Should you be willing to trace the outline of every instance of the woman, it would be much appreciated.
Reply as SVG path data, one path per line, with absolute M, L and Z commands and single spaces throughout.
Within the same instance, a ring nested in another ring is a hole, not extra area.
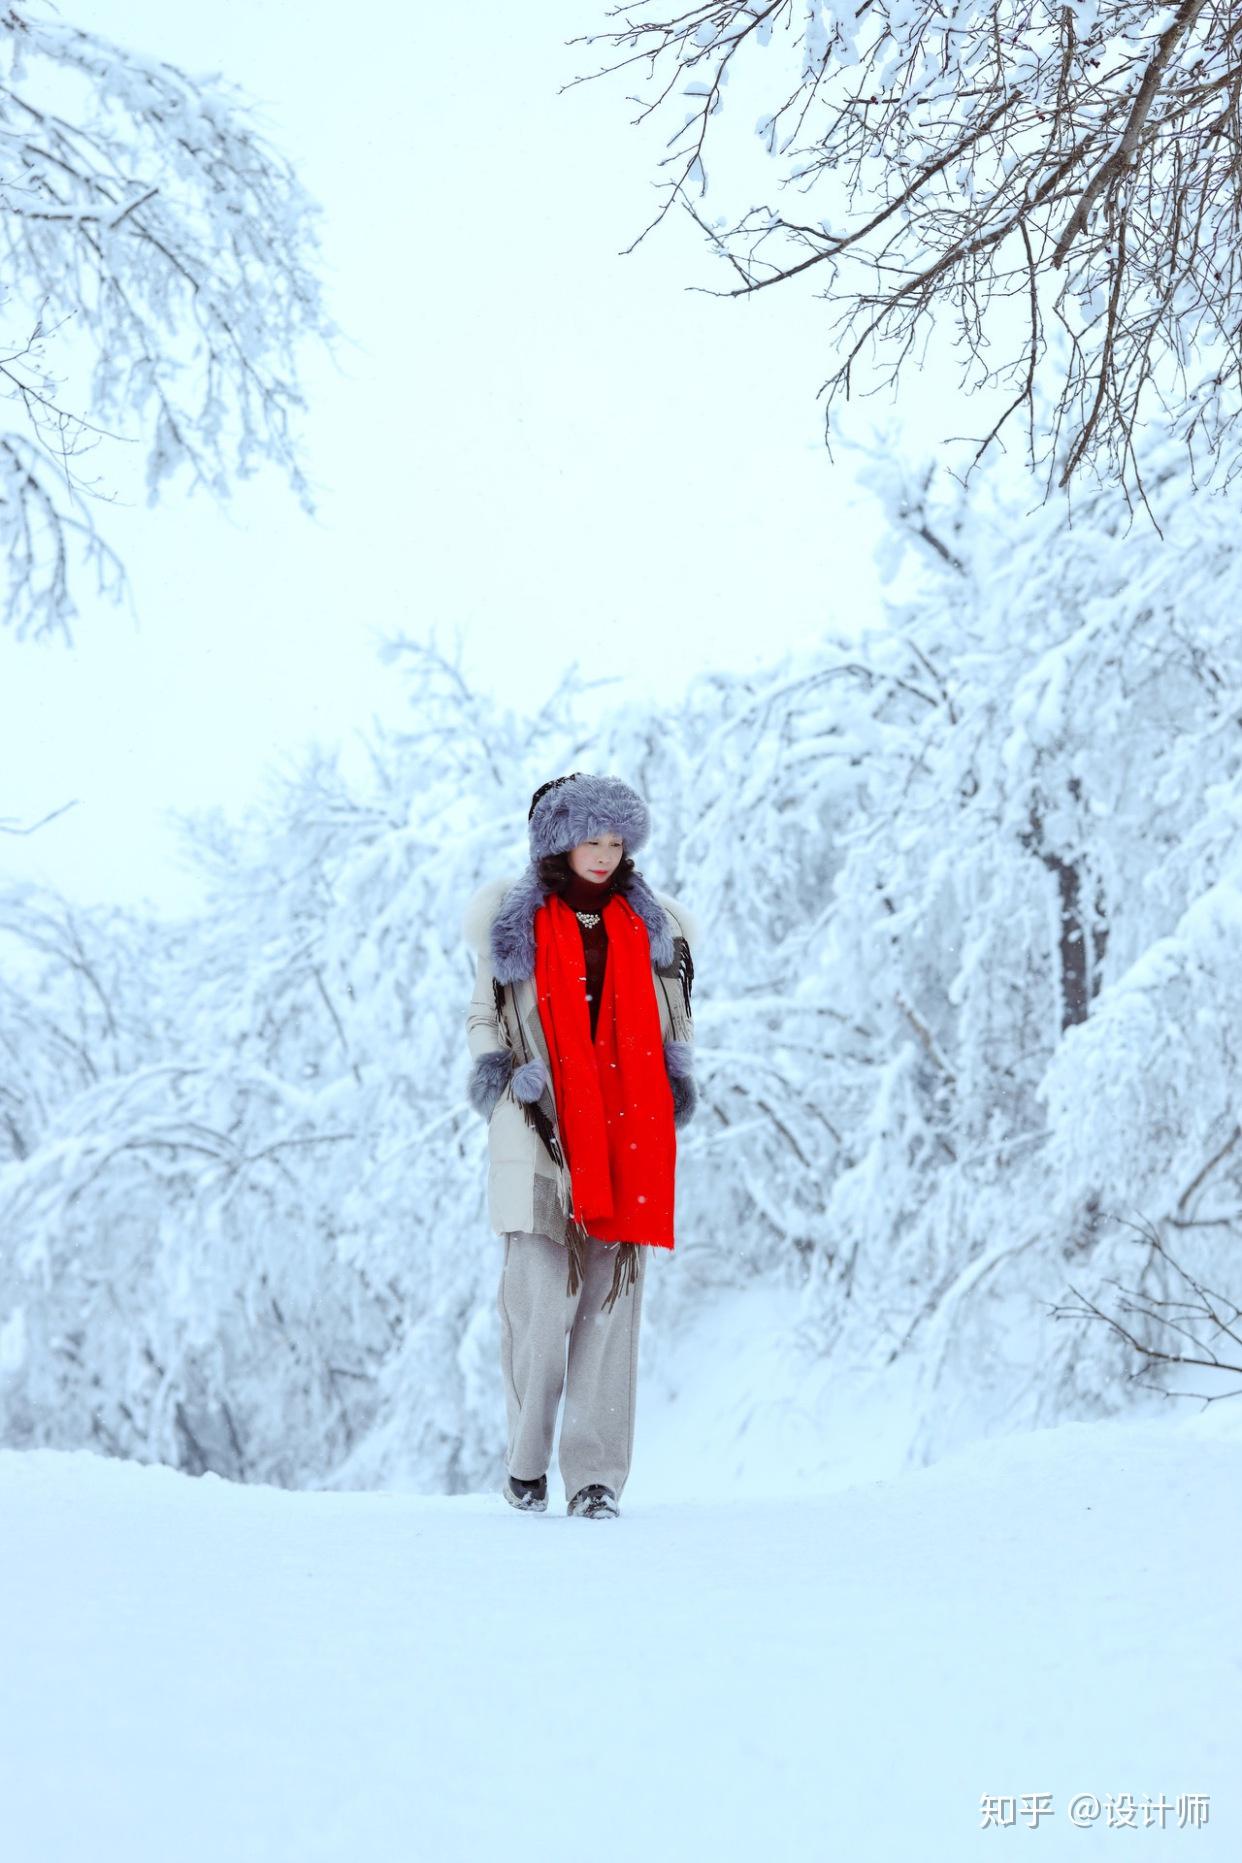
M 471 1104 L 488 1122 L 488 1219 L 506 1243 L 498 1296 L 508 1427 L 504 1497 L 521 1510 L 544 1511 L 557 1406 L 566 1391 L 558 1457 L 570 1515 L 591 1518 L 617 1516 L 632 1453 L 641 1297 L 648 1249 L 674 1246 L 675 1131 L 694 1114 L 691 996 L 696 921 L 675 900 L 650 888 L 630 858 L 648 839 L 649 815 L 643 800 L 620 779 L 575 773 L 537 789 L 528 814 L 531 863 L 520 877 L 493 880 L 476 891 L 463 917 L 462 931 L 479 958 L 468 1022 Z

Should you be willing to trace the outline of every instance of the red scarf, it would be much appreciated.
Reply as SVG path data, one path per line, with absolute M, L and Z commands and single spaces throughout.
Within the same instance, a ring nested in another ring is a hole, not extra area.
M 547 1046 L 560 1134 L 572 1182 L 573 1216 L 593 1239 L 674 1247 L 675 1129 L 647 926 L 622 895 L 612 894 L 602 909 L 608 949 L 594 1043 L 591 1038 L 582 934 L 574 911 L 554 892 L 535 913 L 535 979 L 538 1007 Z

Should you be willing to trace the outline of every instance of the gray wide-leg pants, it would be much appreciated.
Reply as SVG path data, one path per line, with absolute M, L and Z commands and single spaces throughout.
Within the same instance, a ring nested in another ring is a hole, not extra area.
M 628 1476 L 633 1445 L 641 1304 L 648 1246 L 636 1248 L 636 1280 L 615 1301 L 610 1311 L 600 1311 L 612 1285 L 616 1248 L 587 1238 L 583 1279 L 575 1295 L 566 1294 L 567 1250 L 543 1234 L 513 1231 L 504 1237 L 504 1258 L 497 1299 L 501 1322 L 501 1366 L 508 1417 L 507 1471 L 520 1479 L 535 1480 L 548 1470 L 561 1391 L 566 1393 L 559 1445 L 559 1463 L 567 1501 L 588 1483 L 604 1483 L 620 1498 Z

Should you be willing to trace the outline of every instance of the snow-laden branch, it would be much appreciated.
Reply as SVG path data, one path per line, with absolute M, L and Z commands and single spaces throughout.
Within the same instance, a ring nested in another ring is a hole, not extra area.
M 109 496 L 102 473 L 86 475 L 85 459 L 107 439 L 141 446 L 149 502 L 178 474 L 218 497 L 269 461 L 286 475 L 305 510 L 313 508 L 296 426 L 303 404 L 298 355 L 307 337 L 334 337 L 314 267 L 318 212 L 289 163 L 262 135 L 242 95 L 219 78 L 201 79 L 21 4 L 0 17 L 0 182 L 0 258 L 4 264 L 6 326 L 0 363 L 0 393 L 18 424 L 0 436 L 0 547 L 10 567 L 2 620 L 21 635 L 67 634 L 77 607 L 70 584 L 75 556 L 94 569 L 97 591 L 116 599 L 125 589 L 124 567 L 98 530 L 93 508 Z M 90 385 L 61 391 L 86 368 Z

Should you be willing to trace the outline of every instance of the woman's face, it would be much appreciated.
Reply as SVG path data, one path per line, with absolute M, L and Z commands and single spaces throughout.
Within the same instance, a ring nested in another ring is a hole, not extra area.
M 623 839 L 616 835 L 605 835 L 579 844 L 569 851 L 567 858 L 571 869 L 579 875 L 596 884 L 604 884 L 614 873 L 624 853 Z

